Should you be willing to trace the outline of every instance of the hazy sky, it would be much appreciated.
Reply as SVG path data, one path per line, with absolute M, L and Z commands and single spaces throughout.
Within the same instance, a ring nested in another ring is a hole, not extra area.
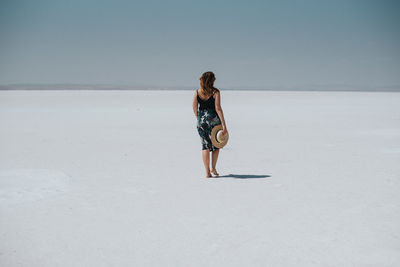
M 337 0 L 293 1 L 173 1 L 67 0 L 63 1 L 53 0 L 0 0 L 0 83 L 98 83 L 169 86 L 198 86 L 198 79 L 203 71 L 214 71 L 217 77 L 216 86 L 224 88 L 233 87 L 303 86 L 308 84 L 327 85 L 352 85 L 391 86 L 400 84 L 400 1 Z

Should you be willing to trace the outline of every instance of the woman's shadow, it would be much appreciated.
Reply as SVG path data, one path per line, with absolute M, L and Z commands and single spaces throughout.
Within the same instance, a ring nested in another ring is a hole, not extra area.
M 261 178 L 265 178 L 272 177 L 269 175 L 259 175 L 241 174 L 230 174 L 226 175 L 221 175 L 215 178 L 227 178 L 244 179 L 252 179 Z

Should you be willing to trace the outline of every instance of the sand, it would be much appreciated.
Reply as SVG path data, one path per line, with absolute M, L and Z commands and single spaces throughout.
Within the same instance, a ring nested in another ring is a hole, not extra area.
M 228 144 L 221 150 L 217 169 L 222 177 L 206 179 L 201 156 L 201 143 L 196 128 L 196 119 L 191 108 L 193 92 L 185 91 L 0 91 L 0 266 L 292 266 L 400 266 L 400 94 L 387 92 L 324 92 L 222 91 L 222 105 L 230 137 Z

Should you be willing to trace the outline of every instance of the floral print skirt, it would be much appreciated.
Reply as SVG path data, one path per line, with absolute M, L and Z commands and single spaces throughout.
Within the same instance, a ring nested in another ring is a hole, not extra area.
M 219 149 L 212 144 L 211 139 L 211 131 L 214 126 L 217 125 L 221 124 L 220 118 L 219 117 L 216 111 L 212 109 L 199 109 L 198 111 L 197 122 L 197 130 L 200 136 L 200 138 L 202 146 L 202 150 L 210 149 L 208 150 L 213 151 Z

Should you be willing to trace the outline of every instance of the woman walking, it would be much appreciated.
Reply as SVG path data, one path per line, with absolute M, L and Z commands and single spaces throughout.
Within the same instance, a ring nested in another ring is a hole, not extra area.
M 226 135 L 227 130 L 221 105 L 221 99 L 220 90 L 214 87 L 215 76 L 213 72 L 204 72 L 200 78 L 200 89 L 196 90 L 193 97 L 193 110 L 197 120 L 197 130 L 200 136 L 202 147 L 202 156 L 207 178 L 212 177 L 211 173 L 217 176 L 219 175 L 216 169 L 216 165 L 219 153 L 219 149 L 212 144 L 211 139 L 211 130 L 216 125 L 222 124 L 222 134 Z M 210 170 L 210 152 L 212 152 L 211 171 Z

